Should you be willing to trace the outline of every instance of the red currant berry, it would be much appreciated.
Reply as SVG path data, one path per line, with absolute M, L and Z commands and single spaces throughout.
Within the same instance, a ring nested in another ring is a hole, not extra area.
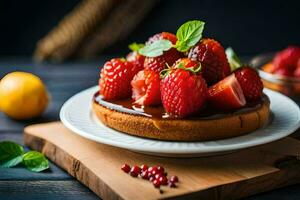
M 139 175 L 137 173 L 131 170 L 129 173 L 132 177 L 137 177 Z
M 158 179 L 162 176 L 164 175 L 157 173 L 159 174 L 155 174 L 154 178 L 155 176 L 155 179 Z
M 157 168 L 159 172 L 159 173 L 163 174 L 165 170 L 164 167 L 160 166 L 157 167 Z
M 123 164 L 121 168 L 125 173 L 128 173 L 131 169 L 129 165 L 127 164 Z
M 144 164 L 142 165 L 140 166 L 142 167 L 140 167 L 142 171 L 144 171 L 148 170 L 148 166 Z
M 141 174 L 141 177 L 144 179 L 148 180 L 149 178 L 149 173 L 147 171 L 143 171 Z
M 154 182 L 152 181 L 156 180 L 154 176 L 150 176 L 149 179 L 149 181 Z
M 137 166 L 135 166 L 131 168 L 131 171 L 135 172 L 136 174 L 140 174 L 141 173 L 141 169 Z
M 168 184 L 169 187 L 174 187 L 172 188 L 176 187 L 176 186 L 175 182 L 173 182 L 169 181 Z
M 177 183 L 179 180 L 177 176 L 171 176 L 170 179 L 171 182 Z
M 161 184 L 159 180 L 158 181 L 157 179 L 153 181 L 153 183 L 154 187 L 159 188 Z
M 155 175 L 159 173 L 158 169 L 156 168 L 154 168 L 151 173 L 153 175 Z
M 158 180 L 160 181 L 161 185 L 167 185 L 168 184 L 168 180 L 167 177 L 163 176 L 161 176 L 161 178 L 160 176 Z
M 157 167 L 149 167 L 148 170 L 148 172 L 152 173 L 152 171 L 157 170 Z

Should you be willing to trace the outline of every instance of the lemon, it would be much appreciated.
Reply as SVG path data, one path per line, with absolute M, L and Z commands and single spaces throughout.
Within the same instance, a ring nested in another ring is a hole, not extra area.
M 0 110 L 13 119 L 22 120 L 33 118 L 38 116 L 42 114 L 46 108 L 48 104 L 49 98 L 46 88 L 40 78 L 30 73 L 24 72 L 12 72 L 3 77 L 0 83 Z

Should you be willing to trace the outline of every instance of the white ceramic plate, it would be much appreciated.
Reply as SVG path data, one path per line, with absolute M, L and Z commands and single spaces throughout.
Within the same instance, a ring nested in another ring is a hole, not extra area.
M 297 130 L 300 125 L 300 111 L 298 106 L 289 98 L 277 92 L 266 89 L 264 91 L 269 97 L 271 101 L 271 110 L 273 114 L 273 118 L 267 126 L 246 135 L 222 140 L 199 142 L 177 142 L 161 141 L 131 136 L 107 127 L 100 122 L 95 116 L 91 108 L 92 98 L 99 87 L 95 86 L 79 93 L 70 98 L 63 106 L 60 112 L 60 117 L 65 126 L 67 127 L 75 133 L 94 141 L 105 144 L 143 153 L 165 156 L 200 156 L 224 153 L 268 143 L 285 137 Z

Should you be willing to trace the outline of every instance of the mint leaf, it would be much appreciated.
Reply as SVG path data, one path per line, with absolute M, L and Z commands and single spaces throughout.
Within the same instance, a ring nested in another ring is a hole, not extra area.
M 131 43 L 128 47 L 130 50 L 135 51 L 139 51 L 139 49 L 143 48 L 145 45 L 141 43 L 139 43 L 133 42 L 135 43 Z
M 22 146 L 13 142 L 7 141 L 2 141 L 4 142 L 0 142 L 0 166 L 3 167 L 12 167 L 18 164 L 22 161 L 22 157 L 20 160 L 20 155 L 21 157 L 24 153 L 24 150 Z
M 173 46 L 171 42 L 168 40 L 162 39 L 160 40 L 155 41 L 152 43 L 147 45 L 140 49 L 139 49 L 138 53 L 145 56 L 150 57 L 156 57 L 162 55 L 164 51 L 170 50 L 169 49 Z
M 29 151 L 23 155 L 23 163 L 28 170 L 35 172 L 39 172 L 49 168 L 48 160 L 45 157 L 42 153 L 35 151 Z
M 177 31 L 176 35 L 177 37 L 177 41 L 175 46 L 177 50 L 181 52 L 185 52 L 187 51 L 193 46 L 201 39 L 204 28 L 205 22 L 197 20 L 192 20 L 194 21 L 189 21 L 181 25 Z
M 18 156 L 12 159 L 5 162 L 1 163 L 1 167 L 4 168 L 10 168 L 15 166 L 21 163 L 22 163 L 22 155 Z
M 228 47 L 225 52 L 231 69 L 231 71 L 233 71 L 242 66 L 242 64 L 240 60 L 234 51 L 231 47 Z

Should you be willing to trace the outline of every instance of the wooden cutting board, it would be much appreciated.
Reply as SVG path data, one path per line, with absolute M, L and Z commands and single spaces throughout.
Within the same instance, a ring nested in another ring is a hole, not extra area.
M 221 156 L 196 158 L 170 158 L 158 157 L 140 154 L 94 142 L 81 137 L 73 133 L 66 128 L 59 122 L 40 124 L 26 127 L 24 131 L 24 138 L 25 144 L 33 149 L 43 152 L 47 157 L 65 170 L 93 191 L 100 197 L 104 199 L 174 199 L 237 199 L 265 191 L 292 184 L 299 183 L 300 179 L 300 162 L 298 158 L 300 154 L 300 141 L 289 137 L 272 143 Z M 155 189 L 151 183 L 140 178 L 133 178 L 119 169 L 124 162 L 130 165 L 140 165 L 144 163 L 148 165 L 163 165 L 167 170 L 169 175 L 177 175 L 180 180 L 177 188 L 162 187 L 163 193 L 161 194 L 158 189 Z

